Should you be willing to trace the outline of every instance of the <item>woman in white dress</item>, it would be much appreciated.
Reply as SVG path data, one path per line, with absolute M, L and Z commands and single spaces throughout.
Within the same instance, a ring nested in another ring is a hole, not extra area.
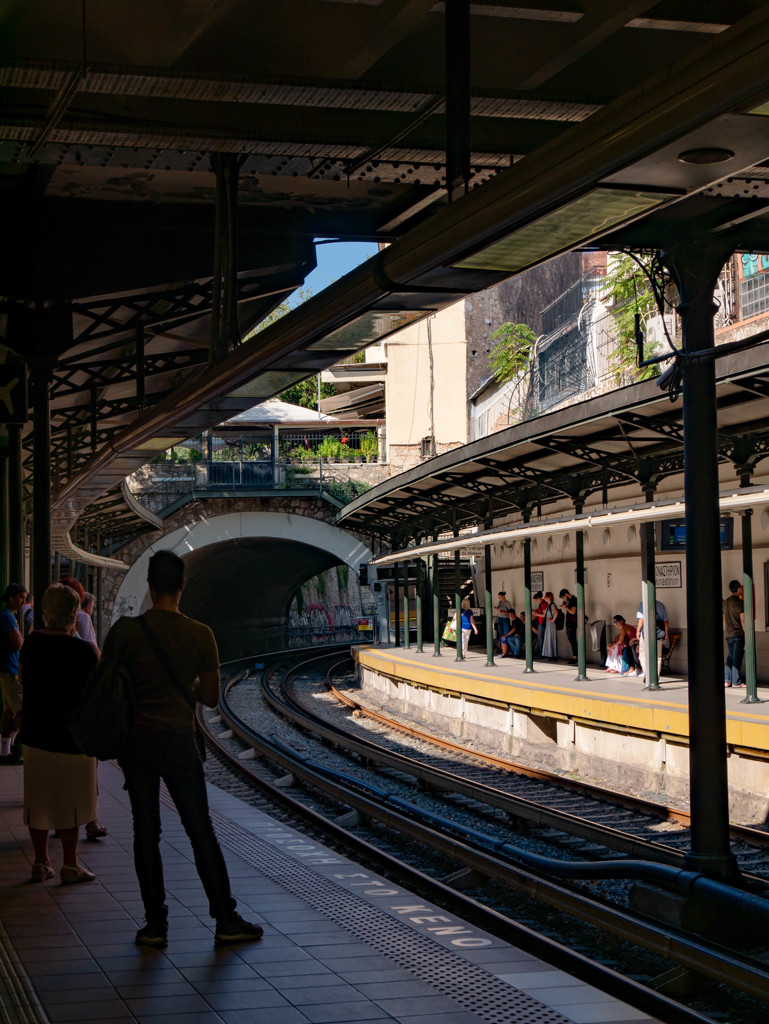
M 554 602 L 554 597 L 552 592 L 546 592 L 544 596 L 544 601 L 548 603 L 544 618 L 544 637 L 542 643 L 542 658 L 546 660 L 555 660 L 557 657 L 557 630 L 556 623 L 557 609 Z

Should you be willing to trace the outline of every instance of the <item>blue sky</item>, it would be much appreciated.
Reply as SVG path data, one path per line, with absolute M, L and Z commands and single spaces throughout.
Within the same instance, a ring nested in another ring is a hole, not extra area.
M 312 295 L 316 295 L 333 281 L 343 276 L 377 251 L 377 243 L 341 242 L 316 245 L 317 267 L 306 279 L 303 288 L 311 290 Z

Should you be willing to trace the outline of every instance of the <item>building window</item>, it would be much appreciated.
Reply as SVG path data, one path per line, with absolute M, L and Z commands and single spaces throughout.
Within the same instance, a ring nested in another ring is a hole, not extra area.
M 746 319 L 765 312 L 769 309 L 769 275 L 762 274 L 740 282 L 741 319 Z

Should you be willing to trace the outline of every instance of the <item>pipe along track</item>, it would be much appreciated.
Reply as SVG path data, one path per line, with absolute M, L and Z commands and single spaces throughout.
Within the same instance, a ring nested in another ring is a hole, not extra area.
M 230 708 L 229 693 L 249 673 L 240 671 L 224 685 L 220 705 L 221 721 L 237 736 L 260 755 L 329 797 L 390 829 L 410 838 L 467 869 L 521 891 L 529 897 L 586 922 L 712 980 L 737 989 L 762 1000 L 769 1001 L 769 971 L 761 964 L 690 935 L 637 917 L 552 881 L 544 872 L 504 860 L 455 836 L 456 826 L 425 813 L 398 800 L 399 808 L 383 805 L 383 795 L 323 766 L 311 764 L 282 742 L 262 737 Z M 343 840 L 417 880 L 423 891 L 426 880 L 430 890 L 461 904 L 468 919 L 482 918 L 489 929 L 529 948 L 535 933 L 398 861 L 293 800 L 277 787 L 270 794 L 282 802 L 289 800 L 293 809 Z M 590 970 L 601 974 L 600 988 L 670 1021 L 704 1020 L 700 1015 L 595 963 Z M 731 887 L 658 863 L 647 863 L 641 867 L 659 882 L 661 872 L 669 872 L 668 887 L 672 881 L 687 892 L 704 890 L 709 900 L 716 899 L 726 910 L 735 896 L 764 929 L 769 918 L 769 906 Z M 568 969 L 593 985 L 599 982 L 577 972 L 591 961 L 541 936 L 536 937 L 550 952 L 541 954 L 544 959 L 577 957 Z M 330 652 L 298 660 L 305 652 L 293 652 L 262 658 L 265 663 L 298 662 L 286 671 L 286 677 L 330 656 Z M 292 720 L 307 718 L 307 729 L 317 731 L 306 712 L 296 713 L 289 704 L 270 693 L 270 703 Z M 613 861 L 609 873 L 632 870 L 637 861 Z M 508 844 L 498 844 L 497 852 L 520 854 Z M 244 765 L 228 755 L 223 756 L 242 772 Z M 564 874 L 574 875 L 575 862 L 567 862 Z M 266 679 L 275 669 L 263 672 L 262 689 L 267 691 Z M 331 741 L 350 749 L 338 734 Z M 474 799 L 484 800 L 486 795 L 476 788 Z M 551 869 L 554 862 L 547 858 L 537 858 Z M 251 657 L 234 664 L 254 662 Z M 258 785 L 271 789 L 262 779 Z M 438 830 L 444 824 L 450 832 Z

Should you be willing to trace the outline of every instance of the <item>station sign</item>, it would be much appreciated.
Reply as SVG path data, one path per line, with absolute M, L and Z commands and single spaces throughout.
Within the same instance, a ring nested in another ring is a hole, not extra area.
M 656 589 L 663 589 L 682 588 L 681 561 L 675 561 L 673 562 L 657 562 L 655 565 L 655 585 Z

